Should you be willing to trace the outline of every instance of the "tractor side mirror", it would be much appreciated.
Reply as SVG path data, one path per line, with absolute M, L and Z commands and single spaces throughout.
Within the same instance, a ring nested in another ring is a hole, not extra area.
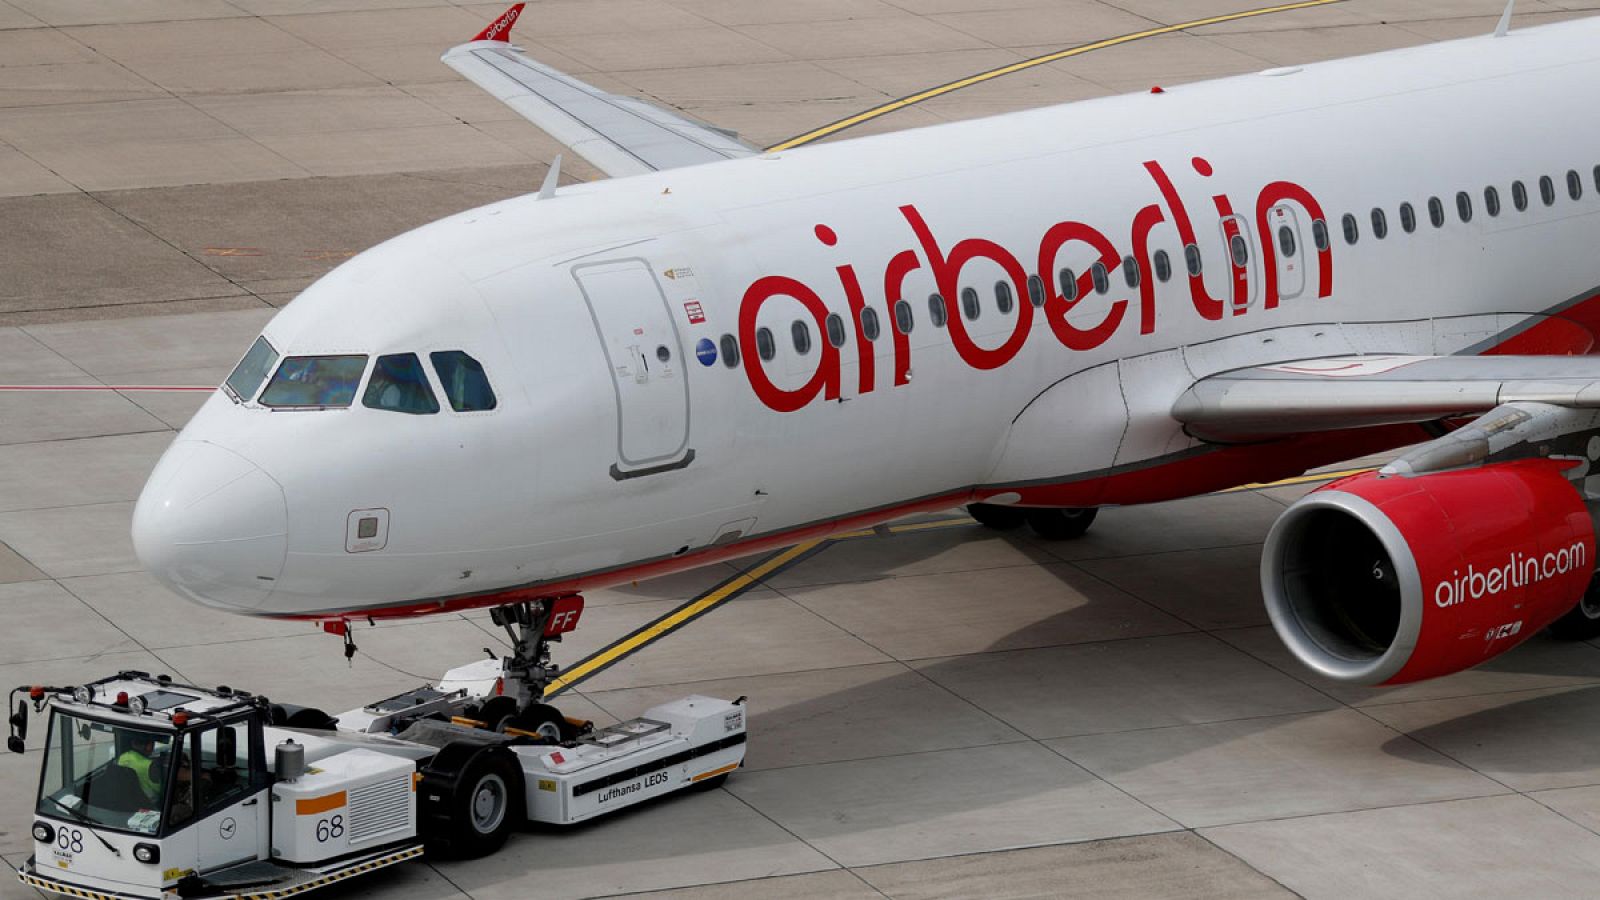
M 28 715 L 27 700 L 19 700 L 15 712 L 10 716 L 9 721 L 12 733 L 7 740 L 7 749 L 12 753 L 20 754 L 24 752 L 27 732 Z
M 234 728 L 225 726 L 219 730 L 217 737 L 217 766 L 224 768 L 232 768 L 236 766 L 237 760 L 237 733 Z

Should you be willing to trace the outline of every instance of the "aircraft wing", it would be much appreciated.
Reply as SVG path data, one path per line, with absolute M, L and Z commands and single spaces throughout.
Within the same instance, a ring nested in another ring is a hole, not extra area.
M 442 61 L 496 97 L 609 176 L 624 176 L 754 155 L 761 151 L 739 140 L 733 133 L 705 124 L 637 98 L 609 93 L 532 59 L 508 41 L 512 27 L 525 6 L 519 2 L 471 41 L 444 52 Z
M 1600 357 L 1572 356 L 1345 356 L 1300 361 L 1228 371 L 1200 379 L 1174 404 L 1173 414 L 1195 438 L 1222 442 L 1255 439 L 1279 435 L 1407 422 L 1420 422 L 1484 412 L 1506 402 L 1529 401 L 1576 408 L 1600 408 Z

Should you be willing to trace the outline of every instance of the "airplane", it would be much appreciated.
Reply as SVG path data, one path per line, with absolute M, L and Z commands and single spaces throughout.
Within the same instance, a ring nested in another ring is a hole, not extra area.
M 184 597 L 242 615 L 339 622 L 489 607 L 523 623 L 551 600 L 962 504 L 980 524 L 1066 541 L 1085 534 L 1100 507 L 1152 503 L 1291 476 L 1345 459 L 1417 445 L 1382 469 L 1329 483 L 1288 508 L 1265 541 L 1260 580 L 1273 625 L 1300 661 L 1337 682 L 1395 684 L 1448 674 L 1497 656 L 1549 625 L 1570 638 L 1600 636 L 1600 592 L 1592 591 L 1600 450 L 1600 136 L 1600 18 L 1510 31 L 1510 8 L 1493 35 L 768 153 L 723 130 L 635 98 L 607 93 L 533 59 L 510 42 L 520 3 L 442 59 L 611 177 L 562 186 L 558 158 L 541 189 L 405 232 L 341 264 L 279 312 L 161 458 L 137 503 L 132 532 L 141 563 Z

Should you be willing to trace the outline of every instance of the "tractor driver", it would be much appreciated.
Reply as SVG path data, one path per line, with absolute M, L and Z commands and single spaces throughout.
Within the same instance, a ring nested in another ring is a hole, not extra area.
M 152 773 L 155 742 L 154 736 L 147 733 L 133 732 L 127 749 L 116 758 L 116 765 L 130 770 L 135 774 L 141 791 L 147 801 L 157 800 L 160 794 L 160 784 Z
M 157 776 L 161 773 L 155 761 L 156 738 L 148 733 L 134 732 L 128 747 L 116 760 L 116 764 L 134 772 L 144 798 L 153 803 L 159 802 L 163 790 Z M 192 793 L 192 773 L 186 759 L 180 759 L 180 767 L 174 783 L 178 792 L 173 801 L 171 822 L 175 825 L 186 821 L 193 816 Z

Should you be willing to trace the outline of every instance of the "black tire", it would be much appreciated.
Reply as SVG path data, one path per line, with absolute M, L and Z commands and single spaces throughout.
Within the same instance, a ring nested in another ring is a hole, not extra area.
M 496 730 L 503 732 L 508 728 L 514 728 L 520 731 L 540 734 L 552 742 L 566 741 L 575 739 L 577 730 L 556 708 L 547 704 L 533 704 L 526 709 L 502 719 Z
M 430 853 L 447 858 L 472 859 L 495 853 L 524 818 L 524 789 L 522 773 L 512 754 L 502 747 L 457 743 L 448 745 L 422 768 L 423 779 L 419 787 L 419 822 Z
M 517 712 L 517 702 L 514 698 L 505 696 L 494 696 L 485 701 L 476 715 L 477 720 L 483 722 L 486 729 L 492 731 L 498 731 L 503 721 Z
M 1018 528 L 1027 522 L 1025 511 L 1017 508 L 990 504 L 974 503 L 966 507 L 969 514 L 980 524 L 991 529 L 1004 531 Z
M 1026 513 L 1026 519 L 1029 526 L 1040 538 L 1052 541 L 1076 539 L 1084 535 L 1089 529 L 1098 513 L 1098 508 L 1063 508 L 1059 509 L 1029 509 Z
M 1575 607 L 1549 626 L 1552 636 L 1562 640 L 1589 640 L 1600 637 L 1600 581 L 1592 582 L 1584 596 Z

